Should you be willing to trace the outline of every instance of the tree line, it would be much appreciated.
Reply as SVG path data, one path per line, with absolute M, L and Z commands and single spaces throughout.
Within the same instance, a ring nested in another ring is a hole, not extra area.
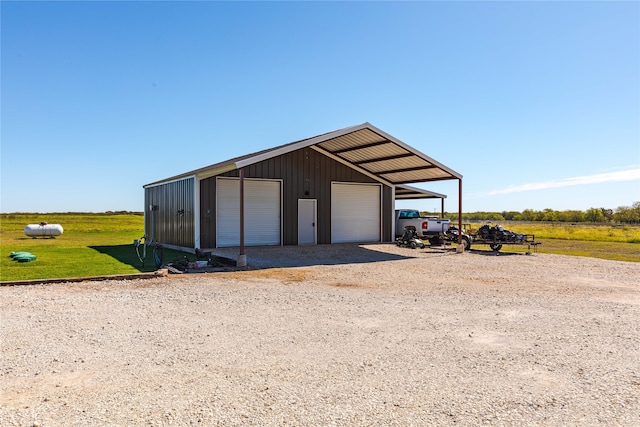
M 575 223 L 579 222 L 598 223 L 615 223 L 640 224 L 640 202 L 635 202 L 630 206 L 621 206 L 615 209 L 599 208 L 591 208 L 585 211 L 575 210 L 569 210 L 559 211 L 547 208 L 541 211 L 530 209 L 526 209 L 522 212 L 514 211 L 492 212 L 480 212 L 462 213 L 462 219 L 468 221 L 478 220 L 489 221 L 542 221 L 565 222 Z M 451 213 L 445 212 L 445 218 L 449 218 L 453 221 L 457 220 L 458 216 L 457 212 Z
M 0 215 L 9 216 L 21 216 L 27 215 L 31 216 L 36 215 L 75 216 L 105 216 L 122 215 L 126 215 L 143 216 L 145 212 L 137 211 L 117 210 L 119 211 L 92 212 L 22 212 L 0 213 Z

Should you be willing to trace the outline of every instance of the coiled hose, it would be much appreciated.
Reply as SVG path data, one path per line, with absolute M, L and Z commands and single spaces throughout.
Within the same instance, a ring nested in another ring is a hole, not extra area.
M 138 258 L 142 264 L 143 269 L 145 265 L 146 253 L 147 246 L 150 245 L 153 247 L 152 255 L 156 268 L 159 268 L 163 266 L 164 253 L 162 245 L 152 242 L 147 243 L 146 235 L 141 237 L 141 238 L 135 241 L 135 248 Z M 141 256 L 139 248 L 141 245 L 143 248 L 142 254 Z

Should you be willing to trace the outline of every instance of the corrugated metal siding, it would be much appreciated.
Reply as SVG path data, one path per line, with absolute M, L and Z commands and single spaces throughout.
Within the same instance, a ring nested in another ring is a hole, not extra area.
M 145 188 L 145 232 L 148 239 L 164 244 L 188 248 L 194 248 L 195 219 L 194 210 L 194 178 L 189 178 Z M 154 211 L 149 210 L 150 205 L 154 205 Z
M 372 161 L 365 164 L 366 168 L 369 172 L 376 173 L 392 170 L 397 170 L 409 168 L 429 166 L 425 161 L 417 157 L 409 157 L 405 158 L 401 158 L 393 160 L 389 160 L 377 162 Z
M 392 207 L 394 201 L 392 196 L 393 194 L 392 188 L 387 186 L 382 186 L 382 230 L 382 241 L 392 241 L 392 223 L 394 220 L 394 215 Z
M 200 180 L 200 243 L 202 248 L 213 248 L 217 245 L 215 243 L 216 229 L 216 221 L 215 214 L 216 210 L 215 199 L 216 194 L 215 177 Z
M 317 199 L 317 237 L 319 245 L 331 243 L 331 181 L 378 183 L 375 180 L 310 148 L 304 148 L 245 167 L 245 178 L 282 179 L 283 201 L 283 245 L 296 245 L 298 241 L 297 230 L 297 217 L 298 199 L 304 198 Z M 200 184 L 201 212 L 201 247 L 206 248 L 216 247 L 215 236 L 215 177 L 203 179 Z M 383 240 L 391 241 L 391 188 L 383 185 Z M 220 175 L 221 176 L 238 177 L 238 171 L 234 170 Z
M 447 179 L 453 178 L 450 173 L 442 169 L 430 161 L 420 156 L 412 155 L 411 151 L 369 129 L 363 129 L 316 144 L 321 148 L 349 162 L 356 164 L 361 168 L 389 182 L 398 183 L 408 183 Z M 394 156 L 407 156 L 400 159 L 393 159 Z M 368 161 L 379 159 L 379 161 Z
M 393 182 L 394 181 L 400 181 L 408 183 L 419 182 L 423 182 L 426 176 L 429 180 L 450 179 L 442 171 L 436 168 L 430 169 L 423 169 L 416 171 L 402 171 L 389 173 L 385 173 L 381 174 L 383 178 Z
M 337 155 L 346 160 L 354 163 L 388 157 L 408 153 L 408 151 L 390 142 L 386 143 L 381 143 L 381 144 L 360 149 L 357 148 L 337 154 Z M 424 160 L 415 157 L 416 160 L 420 160 L 424 164 Z
M 361 129 L 361 130 L 344 135 L 318 144 L 321 148 L 331 152 L 335 151 L 373 143 L 378 142 L 386 141 L 386 139 L 380 135 L 368 129 Z

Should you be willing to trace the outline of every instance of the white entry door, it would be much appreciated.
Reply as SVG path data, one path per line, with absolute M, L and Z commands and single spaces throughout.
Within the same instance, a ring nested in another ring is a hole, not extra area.
M 317 199 L 298 199 L 298 245 L 314 245 L 317 241 L 316 225 L 317 219 Z

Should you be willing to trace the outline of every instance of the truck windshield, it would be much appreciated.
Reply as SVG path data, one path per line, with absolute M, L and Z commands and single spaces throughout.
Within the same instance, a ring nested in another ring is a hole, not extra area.
M 400 218 L 420 218 L 420 215 L 418 211 L 402 211 L 400 214 Z

